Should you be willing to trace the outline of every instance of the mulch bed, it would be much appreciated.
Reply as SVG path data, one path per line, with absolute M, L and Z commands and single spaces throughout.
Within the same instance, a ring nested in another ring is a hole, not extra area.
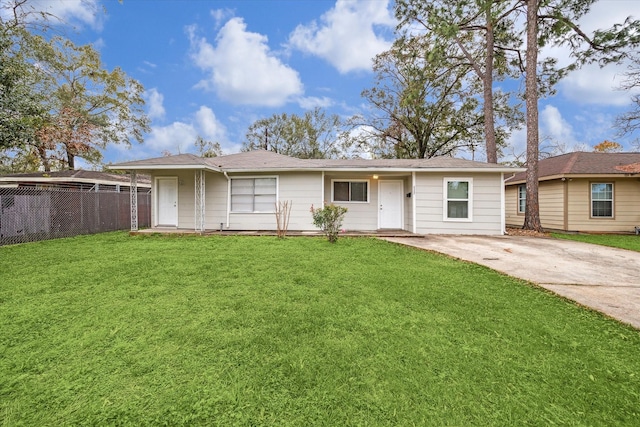
M 517 236 L 540 237 L 549 237 L 551 233 L 543 232 L 539 232 L 530 230 L 526 230 L 519 228 L 507 228 L 506 230 L 506 234 L 512 236 Z

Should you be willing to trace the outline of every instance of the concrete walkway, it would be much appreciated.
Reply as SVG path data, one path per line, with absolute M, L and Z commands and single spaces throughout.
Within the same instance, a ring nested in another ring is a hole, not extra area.
M 631 251 L 559 239 L 515 236 L 455 236 L 433 235 L 422 239 L 389 237 L 385 240 L 445 254 L 486 266 L 511 276 L 529 281 L 579 303 L 597 310 L 640 329 L 640 253 Z

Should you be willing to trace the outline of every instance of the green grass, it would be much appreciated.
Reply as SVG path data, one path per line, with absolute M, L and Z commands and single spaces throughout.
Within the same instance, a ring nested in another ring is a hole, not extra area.
M 607 246 L 636 251 L 640 252 L 640 236 L 634 235 L 595 234 L 574 234 L 554 233 L 551 235 L 555 238 L 578 241 L 583 242 Z
M 5 426 L 124 425 L 288 426 L 535 425 L 637 425 L 640 414 L 640 338 L 638 331 L 534 287 L 473 264 L 372 239 L 343 239 L 333 245 L 320 238 L 192 237 L 130 237 L 120 232 L 0 248 L 0 424 Z

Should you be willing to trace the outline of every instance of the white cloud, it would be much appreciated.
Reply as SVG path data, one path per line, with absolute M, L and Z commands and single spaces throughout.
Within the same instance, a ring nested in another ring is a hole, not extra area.
M 290 36 L 289 41 L 291 47 L 320 57 L 326 60 L 342 73 L 360 70 L 371 70 L 373 57 L 378 54 L 388 49 L 392 43 L 380 33 L 380 29 L 392 30 L 397 23 L 390 13 L 388 0 L 380 1 L 352 0 L 337 0 L 335 6 L 321 17 L 321 25 L 314 21 L 307 25 L 299 25 Z
M 183 121 L 176 121 L 164 126 L 152 126 L 151 131 L 147 136 L 143 144 L 128 146 L 113 146 L 119 153 L 120 161 L 162 156 L 166 152 L 173 154 L 186 153 L 196 153 L 195 145 L 196 137 L 201 136 L 207 140 L 220 143 L 225 147 L 230 145 L 227 140 L 226 129 L 217 119 L 213 111 L 209 107 L 201 106 L 191 117 Z M 122 159 L 123 155 L 127 157 Z
M 616 89 L 623 79 L 622 75 L 626 70 L 626 64 L 612 64 L 602 68 L 597 65 L 588 65 L 571 73 L 558 83 L 558 93 L 570 100 L 585 104 L 609 106 L 616 106 L 627 105 L 630 101 L 629 94 Z M 594 3 L 590 12 L 581 18 L 579 22 L 580 28 L 589 36 L 595 30 L 609 28 L 617 23 L 622 23 L 633 11 L 629 7 L 633 2 L 625 0 L 608 0 Z M 544 48 L 541 53 L 541 57 L 549 56 L 557 58 L 559 66 L 569 65 L 573 60 L 570 55 L 571 51 L 568 46 Z M 640 18 L 640 10 L 635 10 L 636 18 Z
M 540 134 L 541 139 L 548 138 L 563 143 L 574 142 L 575 138 L 572 126 L 563 118 L 559 110 L 555 106 L 547 105 L 540 112 L 540 118 L 539 122 Z
M 148 115 L 150 119 L 163 119 L 165 115 L 165 109 L 163 105 L 163 101 L 164 97 L 156 88 L 151 88 L 145 96 L 146 100 L 148 104 Z
M 628 92 L 617 90 L 624 79 L 623 73 L 626 71 L 619 66 L 610 66 L 603 69 L 596 65 L 588 65 L 570 74 L 558 83 L 558 90 L 570 100 L 583 104 L 590 104 L 612 106 L 622 106 L 630 104 L 630 96 Z
M 191 124 L 180 122 L 175 122 L 166 126 L 153 127 L 149 135 L 143 145 L 145 151 L 151 152 L 155 155 L 161 155 L 163 151 L 168 151 L 174 154 L 187 152 L 189 147 L 193 145 L 198 133 L 194 126 Z
M 234 16 L 234 11 L 230 9 L 226 8 L 224 9 L 215 9 L 210 11 L 211 17 L 214 19 L 215 23 L 215 29 L 220 28 L 220 27 L 224 21 Z
M 330 107 L 334 105 L 334 101 L 328 97 L 302 97 L 298 99 L 298 105 L 302 108 L 306 110 L 311 110 L 317 107 L 324 108 Z
M 226 131 L 225 127 L 217 119 L 214 112 L 209 107 L 201 106 L 199 110 L 196 112 L 195 117 L 196 124 L 201 136 L 205 139 L 215 142 L 219 142 L 225 139 Z
M 266 106 L 281 106 L 303 93 L 303 86 L 297 72 L 280 61 L 269 49 L 267 37 L 258 33 L 248 32 L 242 18 L 232 18 L 220 30 L 216 38 L 216 46 L 211 45 L 205 38 L 196 38 L 194 26 L 188 29 L 190 37 L 193 58 L 196 65 L 209 74 L 207 78 L 198 83 L 197 87 L 215 91 L 221 99 L 236 104 Z
M 95 29 L 102 29 L 102 26 L 105 14 L 99 12 L 102 10 L 99 0 L 32 0 L 24 3 L 21 7 L 21 11 L 28 14 L 31 21 L 34 22 L 42 19 L 42 13 L 47 14 L 49 18 L 50 23 L 54 25 L 58 23 L 68 25 L 88 25 Z M 9 9 L 0 8 L 0 16 L 3 18 L 9 18 Z

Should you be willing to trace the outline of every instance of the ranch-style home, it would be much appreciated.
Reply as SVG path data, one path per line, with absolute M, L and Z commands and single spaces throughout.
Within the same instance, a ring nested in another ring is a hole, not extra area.
M 540 160 L 539 165 L 539 204 L 541 224 L 545 229 L 572 232 L 626 233 L 635 231 L 636 227 L 640 227 L 640 153 L 618 153 L 575 152 Z M 521 227 L 524 220 L 526 200 L 526 177 L 523 171 L 506 180 L 506 222 L 508 226 Z
M 130 171 L 133 189 L 138 172 L 150 175 L 152 188 L 152 227 L 204 231 L 225 230 L 276 230 L 275 210 L 278 202 L 290 201 L 291 207 L 289 231 L 318 231 L 312 222 L 311 206 L 320 207 L 325 203 L 334 203 L 348 208 L 343 225 L 344 229 L 351 231 L 402 230 L 418 234 L 438 233 L 499 235 L 504 233 L 504 177 L 520 170 L 499 165 L 445 157 L 426 159 L 343 159 L 339 160 L 299 159 L 263 150 L 258 150 L 211 158 L 203 158 L 190 154 L 185 154 L 117 164 L 111 168 Z M 132 231 L 138 228 L 132 218 Z

